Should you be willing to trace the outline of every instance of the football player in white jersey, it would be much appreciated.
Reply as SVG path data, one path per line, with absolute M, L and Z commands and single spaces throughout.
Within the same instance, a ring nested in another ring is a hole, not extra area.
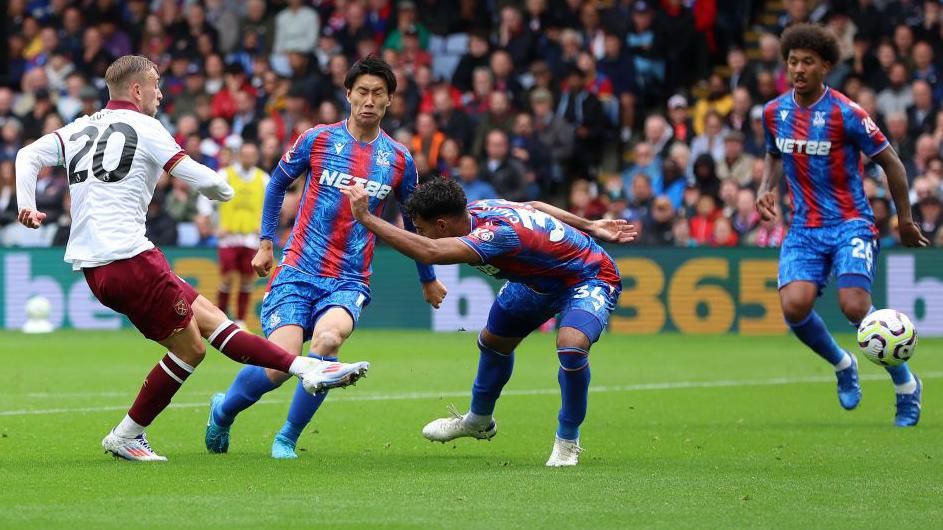
M 351 384 L 367 371 L 369 363 L 333 363 L 292 355 L 274 344 L 240 329 L 218 308 L 172 272 L 163 254 L 145 236 L 145 217 L 158 178 L 164 170 L 185 181 L 211 199 L 229 201 L 234 190 L 212 170 L 190 159 L 155 118 L 161 99 L 158 66 L 143 56 L 124 56 L 117 59 L 105 72 L 111 98 L 105 109 L 60 128 L 19 151 L 16 161 L 18 220 L 27 227 L 39 228 L 46 215 L 36 210 L 35 195 L 37 175 L 43 167 L 65 166 L 72 196 L 72 227 L 64 259 L 83 272 L 93 294 L 106 306 L 127 316 L 142 334 L 166 347 L 168 352 L 149 374 L 128 414 L 101 442 L 106 451 L 128 460 L 155 461 L 167 460 L 151 449 L 143 431 L 165 407 L 205 354 L 204 338 L 225 355 L 241 363 L 249 363 L 290 373 L 300 378 L 306 390 L 313 393 Z

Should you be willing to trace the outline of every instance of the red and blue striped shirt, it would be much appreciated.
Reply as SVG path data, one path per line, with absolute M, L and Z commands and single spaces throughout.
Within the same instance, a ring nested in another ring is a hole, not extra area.
M 799 106 L 791 90 L 765 105 L 763 117 L 767 152 L 782 159 L 794 212 L 793 226 L 811 227 L 834 226 L 853 219 L 862 219 L 873 222 L 873 214 L 863 188 L 861 153 L 873 157 L 889 146 L 889 142 L 866 111 L 846 96 L 828 86 L 818 101 L 806 108 Z
M 539 292 L 548 293 L 575 286 L 588 280 L 597 279 L 621 287 L 621 277 L 614 262 L 607 252 L 587 234 L 527 205 L 503 200 L 481 200 L 469 204 L 468 209 L 471 219 L 471 233 L 459 239 L 474 250 L 481 259 L 481 264 L 474 266 L 486 274 L 526 285 Z
M 376 237 L 353 219 L 348 198 L 341 193 L 341 189 L 352 184 L 363 184 L 368 194 L 370 211 L 377 215 L 381 214 L 389 196 L 393 196 L 402 205 L 418 184 L 418 175 L 409 150 L 381 130 L 378 137 L 369 143 L 355 140 L 343 121 L 330 125 L 321 125 L 308 130 L 298 137 L 293 147 L 284 154 L 272 176 L 266 192 L 261 231 L 262 239 L 274 239 L 284 195 L 290 183 L 303 174 L 307 175 L 293 228 L 285 244 L 281 263 L 312 275 L 368 283 Z M 431 267 L 417 264 L 422 280 L 436 278 Z M 407 228 L 412 228 L 407 219 Z

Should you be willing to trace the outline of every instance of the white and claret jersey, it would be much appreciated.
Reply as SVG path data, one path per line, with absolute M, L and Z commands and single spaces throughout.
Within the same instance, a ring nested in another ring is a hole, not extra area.
M 66 168 L 70 186 L 72 226 L 64 259 L 76 269 L 99 266 L 118 260 L 132 257 L 155 246 L 145 236 L 146 213 L 159 177 L 163 171 L 171 171 L 186 155 L 163 125 L 154 118 L 139 112 L 131 104 L 112 100 L 106 108 L 92 115 L 82 117 L 29 146 L 34 157 L 45 166 L 61 166 Z M 19 206 L 35 208 L 35 201 Z

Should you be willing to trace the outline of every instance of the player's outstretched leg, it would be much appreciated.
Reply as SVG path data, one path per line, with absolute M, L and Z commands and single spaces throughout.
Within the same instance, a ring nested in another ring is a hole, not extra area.
M 786 322 L 798 338 L 811 349 L 834 367 L 836 374 L 838 395 L 841 406 L 848 411 L 857 407 L 861 399 L 861 389 L 859 381 L 857 360 L 854 356 L 841 348 L 828 331 L 820 316 L 812 309 L 819 286 L 810 282 L 798 281 L 787 284 L 780 291 L 781 301 Z
M 450 417 L 436 419 L 423 428 L 423 436 L 432 441 L 444 442 L 463 437 L 471 437 L 479 439 L 490 439 L 496 435 L 496 423 L 493 417 L 494 408 L 503 388 L 510 378 L 513 371 L 514 359 L 513 348 L 522 338 L 511 338 L 495 337 L 485 330 L 479 335 L 478 344 L 480 353 L 478 370 L 473 386 L 470 410 L 465 416 L 453 409 Z M 504 342 L 502 349 L 506 349 L 509 353 L 504 353 L 486 345 L 495 342 Z
M 327 391 L 312 395 L 306 392 L 300 383 L 296 387 L 286 421 L 274 438 L 271 452 L 274 459 L 287 459 L 298 458 L 295 450 L 297 441 L 304 429 L 308 425 L 328 394 Z M 337 362 L 338 356 L 321 356 L 311 353 L 309 357 L 328 362 Z
M 169 350 L 147 376 L 134 402 L 125 417 L 101 442 L 105 451 L 119 458 L 136 461 L 166 461 L 167 459 L 154 451 L 147 440 L 144 431 L 163 410 L 169 405 L 170 401 L 205 355 L 205 346 L 200 336 L 195 319 L 191 319 L 184 330 L 158 342 Z

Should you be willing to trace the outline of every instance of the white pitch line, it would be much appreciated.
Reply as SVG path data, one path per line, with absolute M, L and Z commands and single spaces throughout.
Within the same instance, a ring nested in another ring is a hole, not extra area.
M 590 387 L 591 393 L 610 393 L 643 391 L 706 388 L 722 388 L 756 386 L 770 386 L 817 383 L 834 383 L 834 376 L 811 376 L 794 378 L 785 377 L 762 379 L 698 381 L 682 381 L 611 386 L 602 386 Z M 338 395 L 335 390 L 331 402 L 387 401 L 414 400 L 469 397 L 469 390 L 457 391 L 429 392 L 407 392 L 403 393 Z M 17 416 L 126 411 L 129 405 L 124 405 L 89 407 L 38 409 L 0 410 L 0 416 Z M 545 388 L 541 389 L 509 390 L 502 392 L 502 396 L 558 395 L 559 388 Z M 172 403 L 169 408 L 199 408 L 209 406 L 206 400 L 200 402 L 184 403 Z M 887 376 L 883 374 L 864 374 L 859 377 L 864 381 L 886 380 Z M 925 372 L 919 375 L 924 380 L 943 378 L 943 372 Z M 286 404 L 289 400 L 262 400 L 257 404 Z M 96 394 L 89 393 L 83 395 L 112 396 L 117 393 L 104 392 Z

